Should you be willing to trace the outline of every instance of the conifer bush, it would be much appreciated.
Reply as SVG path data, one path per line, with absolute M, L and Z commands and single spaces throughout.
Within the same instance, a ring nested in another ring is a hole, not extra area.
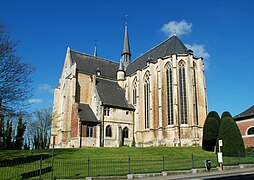
M 221 117 L 221 121 L 224 117 L 231 117 L 232 119 L 232 115 L 227 111 L 223 112 L 223 113 Z
M 214 117 L 217 121 L 220 126 L 220 124 L 221 120 L 219 114 L 215 111 L 210 111 L 208 114 L 206 119 L 208 119 L 210 117 Z
M 206 119 L 203 129 L 203 138 L 202 149 L 207 151 L 211 151 L 214 152 L 214 150 L 216 143 L 219 132 L 219 126 L 218 122 L 216 118 L 211 116 Z
M 220 138 L 223 142 L 223 146 L 221 148 L 223 155 L 224 156 L 239 156 L 239 152 L 242 155 L 246 154 L 245 153 L 245 149 L 243 140 L 239 129 L 232 117 L 224 117 L 221 122 L 219 131 L 218 140 L 220 140 Z

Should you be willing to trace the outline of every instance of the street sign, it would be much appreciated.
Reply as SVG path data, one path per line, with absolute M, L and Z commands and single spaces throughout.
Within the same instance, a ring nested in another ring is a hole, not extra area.
M 221 146 L 222 148 L 223 144 L 222 140 L 219 140 L 219 146 Z
M 219 163 L 223 163 L 222 152 L 218 152 L 218 161 Z

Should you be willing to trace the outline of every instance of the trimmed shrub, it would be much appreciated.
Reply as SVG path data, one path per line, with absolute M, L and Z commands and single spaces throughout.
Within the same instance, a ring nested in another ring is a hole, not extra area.
M 221 122 L 219 131 L 218 140 L 220 140 L 220 138 L 223 142 L 223 145 L 221 149 L 224 156 L 239 156 L 239 153 L 243 155 L 245 154 L 245 149 L 243 140 L 239 129 L 232 117 L 224 117 Z
M 214 150 L 216 143 L 219 132 L 219 126 L 218 122 L 216 118 L 211 116 L 206 119 L 203 129 L 203 134 L 202 149 L 207 151 L 211 151 L 214 152 Z
M 224 111 L 221 117 L 221 121 L 224 117 L 231 117 L 232 119 L 232 115 L 227 111 Z
M 220 124 L 221 120 L 219 114 L 215 111 L 210 111 L 208 114 L 206 119 L 208 119 L 210 117 L 214 117 L 217 121 L 220 126 Z

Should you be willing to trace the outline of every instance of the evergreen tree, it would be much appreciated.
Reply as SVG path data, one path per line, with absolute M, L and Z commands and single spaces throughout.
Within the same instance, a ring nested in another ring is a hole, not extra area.
M 237 125 L 233 119 L 231 118 L 233 117 L 224 117 L 221 122 L 218 138 L 218 140 L 222 140 L 223 141 L 223 145 L 221 149 L 224 156 L 238 156 L 240 152 L 243 156 L 245 152 L 245 150 L 244 143 L 239 129 Z
M 217 119 L 214 117 L 211 116 L 206 119 L 203 129 L 203 138 L 202 149 L 208 151 L 212 151 L 213 153 L 216 145 L 217 138 L 219 133 L 219 125 Z
M 221 122 L 223 118 L 226 117 L 231 117 L 232 119 L 232 115 L 227 111 L 224 111 L 221 117 Z
M 0 149 L 3 149 L 4 147 L 4 114 L 3 116 L 2 112 L 0 112 Z
M 18 121 L 17 129 L 16 138 L 15 145 L 15 149 L 21 150 L 23 146 L 24 140 L 24 136 L 23 138 L 26 128 L 26 126 L 24 122 L 23 124 L 22 115 L 20 115 Z
M 210 117 L 214 117 L 217 121 L 220 126 L 221 120 L 219 114 L 215 111 L 210 111 L 208 114 L 206 119 L 208 119 Z
M 7 120 L 7 124 L 5 134 L 5 149 L 9 150 L 13 148 L 12 135 L 13 128 L 12 127 L 12 120 L 11 122 L 8 118 Z

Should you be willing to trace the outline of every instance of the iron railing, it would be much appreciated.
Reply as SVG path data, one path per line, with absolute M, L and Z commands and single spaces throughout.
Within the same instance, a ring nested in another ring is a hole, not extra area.
M 57 159 L 52 160 L 50 159 L 45 159 L 41 158 L 40 160 L 30 162 L 4 161 L 0 162 L 0 179 L 72 179 L 76 179 L 88 177 L 103 176 L 125 176 L 128 174 L 153 173 L 165 171 L 176 171 L 196 169 L 201 168 L 205 168 L 205 164 L 204 161 L 208 159 L 210 160 L 213 168 L 218 166 L 217 160 L 217 156 L 215 155 L 206 156 L 194 155 L 188 158 L 171 158 L 168 154 L 167 156 L 161 155 L 163 156 L 158 156 L 143 158 L 133 157 L 129 156 L 120 160 L 111 158 L 107 159 L 95 159 L 89 158 L 84 160 L 74 161 L 69 161 Z M 254 164 L 254 153 L 244 155 L 239 154 L 232 157 L 223 157 L 223 165 L 228 166 L 244 164 Z

